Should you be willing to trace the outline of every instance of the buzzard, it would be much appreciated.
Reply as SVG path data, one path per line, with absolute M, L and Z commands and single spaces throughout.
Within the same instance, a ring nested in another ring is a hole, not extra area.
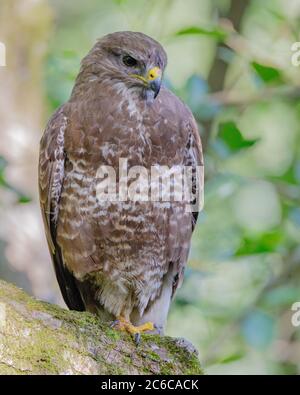
M 98 169 L 103 165 L 118 169 L 120 159 L 125 158 L 129 167 L 140 166 L 146 169 L 157 166 L 170 168 L 179 166 L 192 168 L 190 204 L 195 201 L 196 192 L 203 189 L 203 177 L 198 177 L 195 169 L 203 165 L 201 145 L 196 123 L 190 111 L 177 97 L 161 84 L 167 58 L 165 51 L 159 43 L 144 34 L 136 32 L 117 32 L 101 38 L 84 59 L 69 100 L 56 111 L 49 121 L 40 143 L 39 172 L 40 204 L 48 243 L 56 275 L 64 299 L 69 309 L 91 311 L 106 321 L 113 321 L 116 328 L 129 332 L 138 338 L 143 331 L 155 331 L 163 333 L 170 304 L 176 290 L 181 284 L 190 246 L 191 237 L 197 218 L 197 209 L 187 210 L 186 202 L 173 199 L 162 201 L 122 199 L 116 200 L 100 199 L 97 193 Z M 115 180 L 120 181 L 120 173 Z M 163 181 L 159 178 L 160 188 Z M 174 196 L 174 187 L 170 196 Z

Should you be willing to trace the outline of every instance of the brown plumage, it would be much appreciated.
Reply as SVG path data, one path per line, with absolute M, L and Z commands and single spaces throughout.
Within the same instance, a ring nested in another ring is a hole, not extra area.
M 96 195 L 97 171 L 102 164 L 118 168 L 120 158 L 128 158 L 128 168 L 137 165 L 150 169 L 153 165 L 163 165 L 171 167 L 175 165 L 196 167 L 203 164 L 200 140 L 195 120 L 185 105 L 173 94 L 163 87 L 159 91 L 161 79 L 160 71 L 164 70 L 167 61 L 165 52 L 159 43 L 142 33 L 118 32 L 100 39 L 82 62 L 82 66 L 69 101 L 57 110 L 49 121 L 41 141 L 39 171 L 40 199 L 46 234 L 57 278 L 65 301 L 70 309 L 91 311 L 108 320 L 119 317 L 119 324 L 134 333 L 138 331 L 128 327 L 130 321 L 137 326 L 151 320 L 161 333 L 165 324 L 172 296 L 181 282 L 189 251 L 191 235 L 197 218 L 197 212 L 187 212 L 184 202 L 99 201 Z M 201 180 L 193 179 L 193 191 L 203 187 Z M 147 324 L 143 329 L 152 329 Z

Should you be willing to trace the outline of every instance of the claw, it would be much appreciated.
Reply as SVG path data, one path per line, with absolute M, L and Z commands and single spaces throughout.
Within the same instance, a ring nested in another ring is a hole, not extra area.
M 139 332 L 137 333 L 135 333 L 134 338 L 134 340 L 137 347 L 140 343 L 141 339 L 141 333 Z
M 110 328 L 114 328 L 118 325 L 120 321 L 119 320 L 115 320 L 110 324 Z
M 132 322 L 130 322 L 120 315 L 118 318 L 117 316 L 117 320 L 113 321 L 110 326 L 111 328 L 115 328 L 121 331 L 124 331 L 134 336 L 134 339 L 137 346 L 140 343 L 141 339 L 141 333 L 144 332 L 151 331 L 155 328 L 154 327 L 153 323 L 149 322 L 143 324 L 139 326 L 135 326 L 130 323 Z

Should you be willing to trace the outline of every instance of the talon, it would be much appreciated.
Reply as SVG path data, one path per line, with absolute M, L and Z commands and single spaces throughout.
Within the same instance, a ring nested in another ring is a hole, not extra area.
M 134 338 L 134 340 L 137 346 L 140 344 L 141 339 L 141 335 L 138 331 L 138 333 L 135 333 Z
M 133 327 L 137 330 L 135 331 L 141 332 L 150 331 L 154 330 L 154 324 L 152 322 L 148 322 L 146 323 L 145 323 L 137 327 Z
M 120 316 L 111 324 L 111 328 L 115 328 L 121 331 L 125 331 L 130 334 L 134 336 L 135 341 L 137 345 L 140 343 L 141 337 L 141 333 L 143 332 L 150 331 L 154 330 L 154 325 L 152 322 L 148 322 L 143 324 L 139 326 L 134 326 L 131 322 L 127 320 L 124 317 Z
M 114 328 L 119 324 L 119 320 L 115 320 L 110 324 L 110 328 Z

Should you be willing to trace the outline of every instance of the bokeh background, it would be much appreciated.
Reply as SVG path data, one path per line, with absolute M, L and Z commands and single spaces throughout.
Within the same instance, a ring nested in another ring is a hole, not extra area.
M 207 373 L 300 374 L 300 329 L 291 325 L 291 305 L 300 298 L 300 66 L 292 65 L 291 44 L 300 40 L 300 0 L 114 0 L 63 1 L 59 0 L 0 0 L 0 40 L 7 45 L 7 66 L 0 69 L 0 277 L 17 284 L 38 298 L 63 305 L 54 276 L 44 236 L 38 204 L 37 183 L 37 165 L 39 140 L 49 115 L 68 98 L 82 58 L 98 38 L 107 33 L 120 30 L 141 31 L 159 40 L 167 50 L 169 63 L 166 73 L 166 84 L 190 106 L 198 122 L 205 152 L 206 174 L 205 206 L 195 230 L 186 278 L 171 309 L 167 333 L 173 336 L 183 336 L 195 343 Z

